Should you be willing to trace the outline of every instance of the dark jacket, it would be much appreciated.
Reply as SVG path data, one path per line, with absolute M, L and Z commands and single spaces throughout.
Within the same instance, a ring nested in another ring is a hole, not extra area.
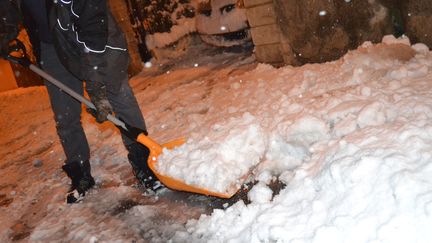
M 18 6 L 16 2 L 8 0 L 0 0 L 0 54 L 6 56 L 9 50 L 8 51 L 9 42 L 15 38 L 18 34 L 19 29 L 18 28 L 19 17 Z
M 102 82 L 107 72 L 105 71 L 108 57 L 107 52 L 123 52 L 127 56 L 127 43 L 124 35 L 115 21 L 108 7 L 107 0 L 58 0 L 51 4 L 51 0 L 22 0 L 22 14 L 25 20 L 24 25 L 27 27 L 33 46 L 38 49 L 40 41 L 49 42 L 53 41 L 56 47 L 57 52 L 63 65 L 72 73 L 80 79 L 89 82 Z M 18 9 L 19 1 L 13 0 L 0 0 L 0 34 L 2 38 L 2 42 L 0 47 L 7 46 L 7 42 L 15 37 L 18 33 L 18 23 L 21 19 Z M 49 11 L 50 15 L 50 23 L 48 26 L 47 15 Z M 51 9 L 47 9 L 49 5 L 53 5 Z
M 40 42 L 51 43 L 51 31 L 48 22 L 48 10 L 52 4 L 52 0 L 0 0 L 0 34 L 2 37 L 2 42 L 6 42 L 2 46 L 6 45 L 18 35 L 19 25 L 20 21 L 26 29 L 33 47 L 33 53 L 39 62 L 40 58 Z
M 54 5 L 51 15 L 51 22 L 53 25 L 53 40 L 60 58 L 64 66 L 71 72 L 80 79 L 89 82 L 102 82 L 106 74 L 107 61 L 109 52 L 123 52 L 127 54 L 127 45 L 125 37 L 123 33 L 118 26 L 109 10 L 107 0 L 59 0 Z
M 48 43 L 52 43 L 52 37 L 50 27 L 48 23 L 48 9 L 50 9 L 52 5 L 52 0 L 21 0 L 21 8 L 23 23 L 26 29 L 33 47 L 33 53 L 38 61 L 40 61 L 40 43 L 43 42 Z

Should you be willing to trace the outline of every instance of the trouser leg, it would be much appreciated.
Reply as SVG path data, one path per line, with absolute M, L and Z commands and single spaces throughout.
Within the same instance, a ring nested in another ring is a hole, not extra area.
M 105 84 L 107 87 L 107 95 L 110 102 L 116 115 L 122 119 L 131 126 L 145 130 L 146 130 L 145 122 L 137 101 L 130 86 L 129 86 L 127 73 L 128 57 L 125 53 L 112 51 L 109 55 L 111 60 L 116 60 L 113 62 L 108 63 L 108 73 L 106 76 Z M 122 134 L 123 141 L 128 152 L 128 158 L 132 166 L 136 178 L 148 189 L 155 191 L 161 188 L 162 186 L 148 166 L 147 161 L 150 152 L 148 148 Z
M 57 132 L 59 136 L 62 146 L 66 156 L 66 164 L 75 161 L 84 161 L 89 160 L 90 154 L 89 147 L 81 122 L 81 103 L 62 91 L 51 83 L 45 81 L 56 123 Z M 49 74 L 79 94 L 83 95 L 83 83 L 64 68 L 57 56 L 53 45 L 42 43 L 41 52 L 42 68 Z
M 146 130 L 145 121 L 135 96 L 128 82 L 127 70 L 129 58 L 126 52 L 112 51 L 108 55 L 110 60 L 116 60 L 107 63 L 107 73 L 105 83 L 107 87 L 107 95 L 110 103 L 117 117 L 122 119 L 131 126 L 145 130 Z M 134 141 L 122 134 L 122 138 L 125 146 L 127 146 L 134 143 Z
M 146 130 L 145 122 L 137 101 L 126 79 L 122 84 L 120 91 L 117 95 L 112 95 L 108 94 L 108 97 L 111 104 L 116 115 L 122 119 L 131 126 L 142 129 L 142 130 Z M 122 134 L 123 141 L 126 146 L 132 144 L 134 141 L 127 137 Z

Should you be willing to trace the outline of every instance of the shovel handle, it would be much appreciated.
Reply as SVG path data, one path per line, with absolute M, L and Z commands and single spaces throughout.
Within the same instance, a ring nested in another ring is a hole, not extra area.
M 79 101 L 84 104 L 89 108 L 96 110 L 96 108 L 92 102 L 68 87 L 35 65 L 31 63 L 27 55 L 26 49 L 24 44 L 19 40 L 15 38 L 15 43 L 9 47 L 9 54 L 4 58 L 10 61 L 27 67 L 48 81 L 56 86 L 60 89 Z M 121 127 L 126 130 L 127 130 L 125 123 L 114 116 L 108 113 L 107 119 L 116 125 Z M 11 53 L 14 52 L 19 52 L 21 56 L 13 56 Z
M 60 89 L 79 101 L 84 104 L 89 108 L 96 110 L 96 108 L 92 102 L 74 91 L 38 67 L 30 62 L 29 58 L 28 58 L 25 46 L 20 40 L 16 39 L 13 45 L 9 47 L 9 54 L 4 58 L 10 61 L 21 65 L 30 69 L 48 81 L 56 86 Z M 127 130 L 125 123 L 114 116 L 108 113 L 107 119 L 116 125 L 121 127 Z M 21 55 L 19 56 L 15 56 L 10 53 L 17 52 Z
M 30 63 L 29 68 L 36 73 L 68 94 L 79 101 L 84 104 L 89 108 L 96 110 L 96 108 L 92 102 L 79 94 L 48 74 L 35 65 Z M 121 127 L 127 130 L 125 123 L 114 116 L 110 114 L 108 114 L 107 119 L 112 122 L 116 125 Z

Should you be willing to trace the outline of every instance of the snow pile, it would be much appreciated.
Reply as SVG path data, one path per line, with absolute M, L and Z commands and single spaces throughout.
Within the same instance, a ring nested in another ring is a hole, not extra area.
M 314 66 L 321 70 L 320 81 L 301 80 L 287 93 L 294 94 L 285 102 L 296 103 L 296 119 L 284 120 L 291 112 L 274 114 L 274 120 L 280 124 L 273 124 L 276 129 L 270 137 L 266 161 L 259 166 L 260 173 L 265 174 L 270 171 L 288 186 L 273 198 L 265 185 L 269 180 L 263 180 L 249 194 L 251 203 L 247 205 L 241 201 L 226 210 L 215 210 L 212 215 L 202 215 L 199 220 L 188 221 L 187 231 L 178 231 L 172 241 L 179 242 L 380 242 L 428 242 L 432 235 L 429 229 L 432 224 L 432 176 L 432 93 L 432 57 L 421 44 L 414 47 L 417 52 L 412 54 L 408 44 L 386 37 L 385 44 L 375 45 L 368 44 L 344 57 L 343 61 L 309 66 L 310 71 Z M 271 74 L 275 76 L 270 82 L 276 84 L 277 77 L 282 78 L 283 72 L 278 70 Z M 325 73 L 325 68 L 334 68 L 332 76 Z M 342 75 L 343 79 L 334 80 L 335 74 Z
M 157 168 L 160 173 L 166 175 L 185 181 L 189 185 L 197 186 L 214 192 L 231 194 L 239 189 L 243 181 L 236 181 L 234 178 L 240 179 L 247 174 L 252 168 L 258 164 L 263 157 L 266 146 L 266 135 L 255 117 L 247 113 L 242 117 L 229 119 L 227 123 L 214 125 L 211 132 L 208 134 L 212 137 L 205 137 L 198 141 L 190 140 L 184 145 L 177 149 L 171 150 L 165 149 L 158 159 Z
M 432 222 L 431 212 L 432 208 L 432 195 L 430 188 L 432 181 L 430 174 L 432 169 L 431 156 L 432 125 L 415 127 L 403 126 L 396 130 L 381 131 L 375 128 L 371 129 L 376 136 L 372 136 L 368 139 L 363 136 L 353 136 L 330 145 L 328 150 L 315 154 L 310 162 L 292 172 L 287 172 L 280 177 L 288 186 L 270 202 L 269 193 L 260 188 L 261 199 L 254 199 L 250 205 L 240 202 L 225 211 L 218 210 L 210 216 L 204 215 L 197 221 L 191 221 L 187 224 L 190 235 L 178 232 L 175 242 L 185 237 L 189 241 L 191 236 L 196 242 L 225 242 L 229 240 L 236 242 L 296 241 L 302 242 L 426 242 L 432 236 L 429 229 Z M 252 191 L 253 198 L 260 198 Z M 388 138 L 383 141 L 377 138 Z
M 273 165 L 273 170 L 277 173 L 280 171 L 290 170 L 300 165 L 304 162 L 310 159 L 312 145 L 329 137 L 329 129 L 326 123 L 316 117 L 308 115 L 300 118 L 292 124 L 288 122 L 277 124 L 277 130 L 272 135 L 271 143 L 266 154 L 267 163 L 265 166 L 270 167 L 269 162 L 270 160 Z
M 229 86 L 237 92 L 233 96 L 228 93 L 216 96 L 222 103 L 214 104 L 214 113 L 227 115 L 232 114 L 252 114 L 257 127 L 261 128 L 260 132 L 248 131 L 241 120 L 222 125 L 213 125 L 211 120 L 201 128 L 192 128 L 202 136 L 173 151 L 167 151 L 160 157 L 158 170 L 162 174 L 181 179 L 189 184 L 222 193 L 230 192 L 240 187 L 247 175 L 260 160 L 265 158 L 277 170 L 292 169 L 310 159 L 314 146 L 331 139 L 331 131 L 338 137 L 369 126 L 378 126 L 394 119 L 397 113 L 388 105 L 373 97 L 372 90 L 375 86 L 365 85 L 389 71 L 391 77 L 399 77 L 425 75 L 428 69 L 424 66 L 418 70 L 416 65 L 412 64 L 409 70 L 402 64 L 414 56 L 415 51 L 411 49 L 407 39 L 396 40 L 385 36 L 384 43 L 377 46 L 367 43 L 357 51 L 349 54 L 341 61 L 329 64 L 331 72 L 325 70 L 325 66 L 313 65 L 296 70 L 288 67 L 281 71 L 265 65 L 260 66 L 240 79 L 240 83 L 234 82 Z M 332 92 L 344 89 L 349 90 L 355 87 L 360 89 L 360 94 L 354 93 L 356 97 L 333 98 Z M 257 146 L 262 150 L 254 153 L 249 150 L 248 140 L 263 141 Z M 397 74 L 397 70 L 390 70 L 396 66 L 401 66 L 401 70 L 407 69 L 405 73 Z M 227 134 L 237 134 L 238 141 L 232 143 L 232 136 Z M 339 73 L 341 79 L 334 81 L 335 73 Z M 292 79 L 297 74 L 303 74 L 301 79 Z M 218 144 L 228 144 L 222 147 Z M 267 142 L 269 136 L 271 141 Z

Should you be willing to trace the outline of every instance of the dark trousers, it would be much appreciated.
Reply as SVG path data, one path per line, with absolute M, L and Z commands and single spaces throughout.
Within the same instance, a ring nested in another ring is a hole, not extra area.
M 49 82 L 45 81 L 56 123 L 57 132 L 66 156 L 66 163 L 89 160 L 90 156 L 89 146 L 81 123 L 81 116 L 82 108 L 79 102 Z M 117 51 L 112 51 L 110 60 L 108 64 L 106 79 L 104 82 L 107 88 L 107 96 L 116 116 L 121 118 L 130 125 L 144 130 L 146 129 L 145 122 L 136 99 L 128 82 L 127 70 L 128 60 L 128 54 Z M 60 62 L 53 45 L 42 43 L 41 48 L 41 58 L 42 68 L 49 74 L 81 95 L 84 93 L 83 82 L 68 72 Z M 123 143 L 127 146 L 135 142 L 122 134 Z

